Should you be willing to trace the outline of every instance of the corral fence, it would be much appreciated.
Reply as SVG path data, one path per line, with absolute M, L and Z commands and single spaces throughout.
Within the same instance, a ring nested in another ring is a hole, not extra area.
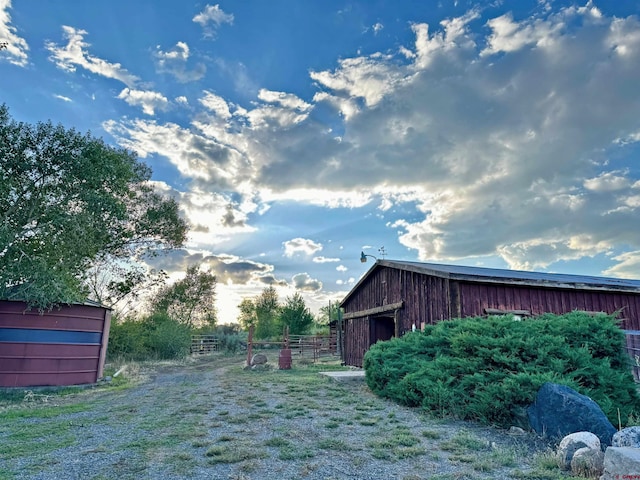
M 633 376 L 636 382 L 640 382 L 640 330 L 625 330 L 626 340 L 626 350 L 629 355 L 631 359 L 631 364 Z
M 190 354 L 195 355 L 203 355 L 212 353 L 218 351 L 219 345 L 219 341 L 217 337 L 213 335 L 192 335 L 191 340 Z
M 339 356 L 337 339 L 335 335 L 288 335 L 288 341 L 259 341 L 253 340 L 251 343 L 253 350 L 261 350 L 282 349 L 286 347 L 291 349 L 292 360 L 302 360 L 315 362 L 321 359 Z

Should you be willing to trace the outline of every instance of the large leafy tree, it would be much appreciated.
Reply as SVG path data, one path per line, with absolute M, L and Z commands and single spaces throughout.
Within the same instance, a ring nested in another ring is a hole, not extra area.
M 307 306 L 301 294 L 297 292 L 295 294 L 285 299 L 285 304 L 281 307 L 279 317 L 281 326 L 289 326 L 289 333 L 293 335 L 301 335 L 306 334 L 312 325 L 314 320 L 314 318 Z
M 190 327 L 197 326 L 208 326 L 212 327 L 216 325 L 215 290 L 217 283 L 215 275 L 207 271 L 201 271 L 199 265 L 192 265 L 187 268 L 185 277 L 161 289 L 151 301 L 151 311 L 158 313 L 165 313 L 171 318 Z
M 278 296 L 274 286 L 269 286 L 264 288 L 260 295 L 254 301 L 256 317 L 255 336 L 260 339 L 274 337 L 281 333 L 278 323 L 278 318 L 280 307 Z
M 3 104 L 0 108 L 0 298 L 24 300 L 41 308 L 82 300 L 86 296 L 85 273 L 99 256 L 108 256 L 116 262 L 150 251 L 183 245 L 188 225 L 180 218 L 177 203 L 157 193 L 150 182 L 151 170 L 131 152 L 106 145 L 102 140 L 50 122 L 33 125 L 13 120 Z

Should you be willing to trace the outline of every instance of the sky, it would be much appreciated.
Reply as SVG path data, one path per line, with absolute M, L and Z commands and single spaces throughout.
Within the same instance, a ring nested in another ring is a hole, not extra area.
M 640 2 L 629 0 L 572 2 L 546 0 L 530 1 L 243 0 L 215 3 L 160 0 L 118 0 L 82 2 L 66 0 L 0 0 L 0 98 L 16 121 L 50 121 L 103 138 L 110 145 L 130 149 L 152 168 L 156 188 L 177 200 L 191 228 L 186 246 L 155 261 L 177 279 L 194 262 L 216 273 L 218 317 L 223 324 L 237 320 L 238 304 L 273 284 L 282 300 L 299 291 L 312 311 L 342 299 L 377 258 L 640 279 Z M 361 251 L 370 256 L 361 264 Z

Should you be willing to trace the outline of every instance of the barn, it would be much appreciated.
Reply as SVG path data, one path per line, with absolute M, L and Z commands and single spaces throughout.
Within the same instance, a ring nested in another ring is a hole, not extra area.
M 627 331 L 627 347 L 631 353 L 640 352 L 640 280 L 631 280 L 589 276 L 545 273 L 426 263 L 385 260 L 378 260 L 340 303 L 343 310 L 343 363 L 361 368 L 364 354 L 377 341 L 398 337 L 413 329 L 421 329 L 426 325 L 447 319 L 510 313 L 522 316 L 533 316 L 545 313 L 563 314 L 576 310 L 591 312 L 618 313 L 622 328 Z

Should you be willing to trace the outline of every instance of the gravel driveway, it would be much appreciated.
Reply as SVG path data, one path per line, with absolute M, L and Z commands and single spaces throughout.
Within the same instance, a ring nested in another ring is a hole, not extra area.
M 423 415 L 419 410 L 402 407 L 373 395 L 363 381 L 337 382 L 318 374 L 318 370 L 341 368 L 335 364 L 316 366 L 294 365 L 292 370 L 243 371 L 243 357 L 219 357 L 193 360 L 179 365 L 158 365 L 124 373 L 142 380 L 128 388 L 100 387 L 65 396 L 35 397 L 0 411 L 0 478 L 14 479 L 306 479 L 311 480 L 348 479 L 547 479 L 562 478 L 549 464 L 548 446 L 532 435 L 510 436 L 507 432 L 470 423 L 447 421 Z M 277 363 L 277 354 L 267 354 L 271 362 Z

